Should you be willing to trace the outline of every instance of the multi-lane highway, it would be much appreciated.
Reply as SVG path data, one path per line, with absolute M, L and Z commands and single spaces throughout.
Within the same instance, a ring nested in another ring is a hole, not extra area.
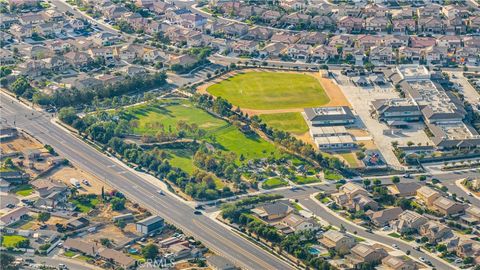
M 57 152 L 79 167 L 107 181 L 110 185 L 126 194 L 128 198 L 142 205 L 151 211 L 163 217 L 168 221 L 182 229 L 186 233 L 195 237 L 200 240 L 209 248 L 233 261 L 238 265 L 244 268 L 257 270 L 262 269 L 293 269 L 294 267 L 290 265 L 209 218 L 205 216 L 195 215 L 192 208 L 169 195 L 160 195 L 157 191 L 158 187 L 134 172 L 127 169 L 51 122 L 49 114 L 35 111 L 19 103 L 1 92 L 0 97 L 1 104 L 0 113 L 2 124 L 6 123 L 12 125 L 14 121 L 16 126 L 28 132 L 46 144 L 53 146 Z

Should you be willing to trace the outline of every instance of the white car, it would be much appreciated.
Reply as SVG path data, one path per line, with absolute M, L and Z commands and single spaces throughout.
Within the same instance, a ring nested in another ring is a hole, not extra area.
M 421 262 L 425 262 L 426 261 L 424 257 L 419 257 L 419 259 Z
M 396 249 L 400 249 L 399 248 L 397 244 L 392 244 L 392 247 Z
M 164 192 L 162 190 L 158 190 L 158 192 L 160 195 L 164 195 Z

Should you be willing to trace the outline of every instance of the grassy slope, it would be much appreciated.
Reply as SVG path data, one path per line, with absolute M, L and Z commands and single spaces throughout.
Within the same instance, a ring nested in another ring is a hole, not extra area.
M 270 127 L 274 128 L 294 134 L 299 135 L 303 134 L 308 131 L 308 126 L 305 122 L 303 116 L 299 113 L 294 112 L 292 113 L 284 113 L 268 114 L 260 115 L 260 117 L 264 123 L 265 123 Z
M 159 131 L 160 123 L 168 130 L 169 126 L 176 131 L 176 123 L 181 120 L 191 124 L 195 123 L 201 128 L 207 131 L 206 140 L 211 142 L 217 149 L 235 152 L 238 156 L 242 155 L 247 159 L 267 157 L 272 153 L 278 154 L 278 152 L 275 146 L 254 134 L 247 135 L 225 121 L 217 118 L 200 109 L 195 107 L 189 101 L 181 101 L 180 104 L 161 106 L 161 104 L 153 105 L 142 105 L 127 109 L 131 120 L 138 120 L 138 127 L 134 128 L 134 133 L 139 134 L 155 134 Z M 209 135 L 213 135 L 216 139 L 212 140 Z
M 207 91 L 214 96 L 220 96 L 227 99 L 233 104 L 242 108 L 257 109 L 279 109 L 296 108 L 311 107 L 323 105 L 329 102 L 329 98 L 320 84 L 314 77 L 307 75 L 295 73 L 267 72 L 247 72 L 249 73 L 240 74 L 214 85 L 208 87 Z
M 282 179 L 275 177 L 276 178 L 271 178 L 264 181 L 262 185 L 263 188 L 266 189 L 271 189 L 287 185 L 288 183 L 288 182 Z

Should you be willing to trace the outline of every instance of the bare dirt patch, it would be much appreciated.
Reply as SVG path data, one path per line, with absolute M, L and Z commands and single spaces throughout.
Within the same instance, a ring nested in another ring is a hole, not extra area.
M 55 169 L 44 177 L 50 178 L 61 181 L 70 186 L 71 185 L 70 180 L 72 177 L 80 181 L 80 182 L 85 179 L 89 182 L 90 186 L 88 186 L 82 183 L 80 189 L 78 189 L 80 194 L 95 194 L 100 195 L 102 187 L 104 187 L 105 193 L 113 189 L 108 186 L 105 182 L 89 173 L 75 167 L 69 166 L 64 166 Z

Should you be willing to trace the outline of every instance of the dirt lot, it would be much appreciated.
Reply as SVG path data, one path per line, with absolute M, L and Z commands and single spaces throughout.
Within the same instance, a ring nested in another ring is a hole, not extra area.
M 135 233 L 135 224 L 130 222 L 123 230 L 119 228 L 113 224 L 109 224 L 95 232 L 84 236 L 84 240 L 91 242 L 99 242 L 103 238 L 109 239 L 118 245 L 122 245 L 127 242 L 131 240 L 140 236 L 140 235 Z
M 34 149 L 43 149 L 43 145 L 39 142 L 33 138 L 25 134 L 19 132 L 19 136 L 17 138 L 5 141 L 2 141 L 2 145 L 1 143 L 0 146 L 2 153 L 6 154 L 10 153 L 19 152 L 25 153 L 29 150 Z
M 54 179 L 59 180 L 63 182 L 69 186 L 71 186 L 70 179 L 75 178 L 79 180 L 80 182 L 85 179 L 90 183 L 90 186 L 84 185 L 86 184 L 81 183 L 81 188 L 78 190 L 80 194 L 94 194 L 101 195 L 101 188 L 104 187 L 106 193 L 107 192 L 112 189 L 112 188 L 107 185 L 102 181 L 89 173 L 75 167 L 69 166 L 63 166 L 55 169 L 47 175 L 45 177 Z

